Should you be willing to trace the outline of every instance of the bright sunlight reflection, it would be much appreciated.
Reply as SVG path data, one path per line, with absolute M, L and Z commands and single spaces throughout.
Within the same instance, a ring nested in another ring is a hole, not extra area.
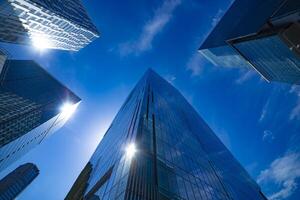
M 137 151 L 136 147 L 134 143 L 129 144 L 126 148 L 126 156 L 129 158 L 135 157 L 134 156 Z
M 51 47 L 51 43 L 49 39 L 47 39 L 47 37 L 40 34 L 38 35 L 33 35 L 32 38 L 32 43 L 35 48 L 39 50 L 43 50 L 47 48 L 50 48 Z
M 61 116 L 66 119 L 70 118 L 72 116 L 76 109 L 78 105 L 78 103 L 76 104 L 72 104 L 68 102 L 67 102 L 63 104 L 60 110 L 61 110 Z

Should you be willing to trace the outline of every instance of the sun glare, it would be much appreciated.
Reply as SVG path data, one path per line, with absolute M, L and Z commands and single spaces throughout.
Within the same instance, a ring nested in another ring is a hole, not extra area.
M 135 155 L 137 151 L 136 147 L 134 143 L 129 144 L 126 148 L 126 156 L 129 158 L 135 157 L 133 156 Z
M 66 103 L 64 103 L 61 108 L 60 111 L 61 109 L 61 116 L 66 119 L 70 118 L 72 116 L 76 109 L 78 105 L 79 104 L 72 104 L 68 102 Z
M 35 48 L 39 50 L 43 50 L 47 48 L 50 48 L 51 46 L 50 40 L 46 38 L 48 37 L 41 35 L 33 35 L 32 38 L 32 44 Z

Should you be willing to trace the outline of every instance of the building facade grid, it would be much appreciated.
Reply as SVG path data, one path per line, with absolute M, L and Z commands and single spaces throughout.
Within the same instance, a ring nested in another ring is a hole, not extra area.
M 113 199 L 121 200 L 146 199 L 152 200 L 159 199 L 196 200 L 200 199 L 213 200 L 264 200 L 259 187 L 220 141 L 192 107 L 177 90 L 153 71 L 149 70 L 135 87 L 123 105 L 85 168 L 67 195 L 66 199 L 102 199 L 106 200 Z M 125 147 L 133 143 L 136 145 L 137 151 L 133 157 L 128 157 Z

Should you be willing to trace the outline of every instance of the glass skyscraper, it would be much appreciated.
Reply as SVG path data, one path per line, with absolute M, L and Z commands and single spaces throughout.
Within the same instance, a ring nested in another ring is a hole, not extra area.
M 36 63 L 30 60 L 6 60 L 5 64 L 0 75 L 0 171 L 15 161 L 41 142 L 62 126 L 67 120 L 80 102 L 80 98 L 67 88 L 55 79 Z
M 216 65 L 234 67 L 246 67 L 253 68 L 264 78 L 269 81 L 275 81 L 284 82 L 292 84 L 300 84 L 300 16 L 300 1 L 296 0 L 235 0 L 231 6 L 200 47 L 198 51 Z
M 266 200 L 259 187 L 208 126 L 194 109 L 179 92 L 179 91 L 151 70 L 148 70 L 132 91 L 116 116 L 90 160 L 81 172 L 65 199 L 70 200 L 77 200 L 81 199 L 90 200 L 114 200 L 133 200 L 137 199 L 148 200 L 165 200 L 169 199 L 186 200 Z
M 21 44 L 32 44 L 37 46 L 41 45 L 45 48 L 50 48 L 68 50 L 77 51 L 96 39 L 100 34 L 89 18 L 82 4 L 81 0 L 0 0 L 0 41 L 5 42 Z
M 1 73 L 1 72 L 4 66 L 5 62 L 7 58 L 7 56 L 5 52 L 0 50 L 0 75 Z
M 35 165 L 31 163 L 27 163 L 25 164 L 20 166 L 6 176 L 1 180 L 0 181 L 0 200 L 12 200 L 16 198 L 39 174 L 39 171 L 36 165 Z

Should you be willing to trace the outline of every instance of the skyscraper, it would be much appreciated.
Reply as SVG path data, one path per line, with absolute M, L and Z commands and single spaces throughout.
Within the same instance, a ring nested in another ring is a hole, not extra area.
M 6 61 L 7 57 L 6 53 L 4 51 L 0 50 L 0 75 Z
M 0 75 L 0 171 L 2 170 L 22 156 L 49 136 L 63 125 L 75 110 L 81 99 L 56 80 L 35 62 L 28 60 L 7 60 Z
M 266 200 L 258 185 L 254 182 L 243 168 L 212 131 L 193 108 L 177 90 L 154 72 L 149 70 L 135 87 L 119 111 L 90 160 L 84 168 L 67 195 L 66 200 L 89 199 L 110 199 L 127 200 L 136 199 L 151 200 L 182 199 L 197 200 L 201 199 L 210 200 Z
M 0 181 L 0 200 L 12 200 L 16 198 L 39 174 L 39 171 L 36 165 L 35 165 L 31 163 L 27 163 L 25 164 L 20 166 L 10 173 Z
M 50 48 L 68 50 L 77 51 L 99 37 L 99 33 L 96 28 L 92 23 L 83 6 L 81 0 L 0 0 L 0 41 L 5 42 L 21 44 L 30 44 L 42 48 Z
M 216 65 L 234 67 L 252 67 L 264 78 L 268 81 L 276 81 L 294 84 L 300 84 L 300 16 L 300 1 L 296 0 L 235 0 L 234 2 L 200 47 L 199 52 Z

